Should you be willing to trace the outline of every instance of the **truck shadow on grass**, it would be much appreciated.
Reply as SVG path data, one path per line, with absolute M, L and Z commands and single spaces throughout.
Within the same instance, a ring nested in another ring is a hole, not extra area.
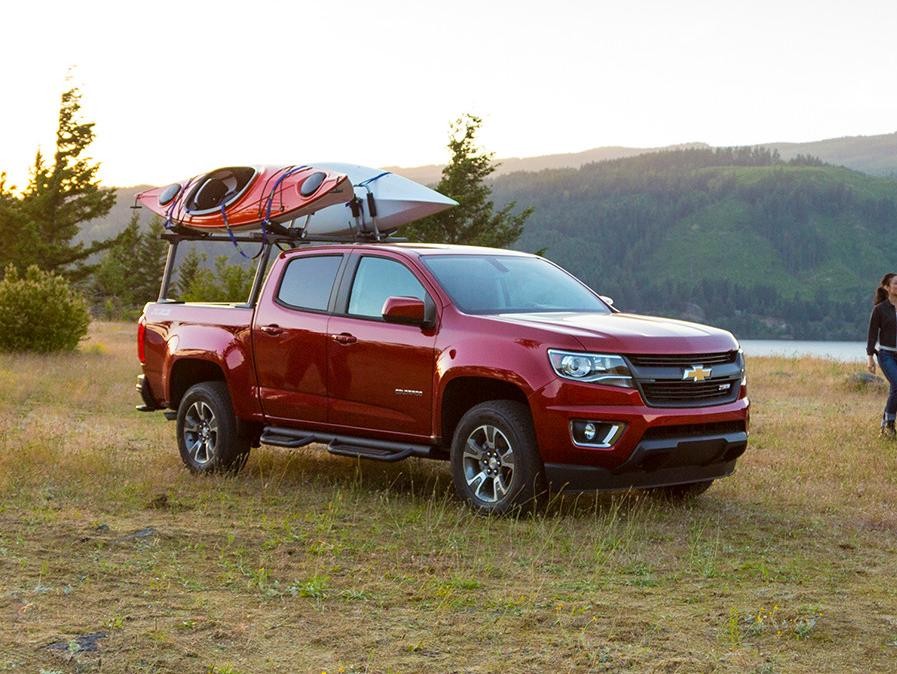
M 255 449 L 243 471 L 232 479 L 257 482 L 266 487 L 287 491 L 297 490 L 310 483 L 320 488 L 359 492 L 373 497 L 386 496 L 408 502 L 439 502 L 466 512 L 465 504 L 455 495 L 449 463 L 411 458 L 400 463 L 385 463 L 329 456 L 322 446 L 313 446 L 309 449 L 287 451 L 265 448 Z M 585 518 L 617 511 L 641 510 L 646 508 L 689 509 L 700 503 L 701 499 L 671 498 L 661 492 L 634 489 L 626 491 L 604 492 L 551 492 L 544 497 L 542 506 L 535 514 L 539 516 Z

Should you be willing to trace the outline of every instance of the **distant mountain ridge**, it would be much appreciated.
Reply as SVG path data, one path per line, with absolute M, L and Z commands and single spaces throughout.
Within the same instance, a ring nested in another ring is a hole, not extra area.
M 871 176 L 806 157 L 786 161 L 764 148 L 714 149 L 664 151 L 573 168 L 505 175 L 495 179 L 493 194 L 497 207 L 512 201 L 535 209 L 516 247 L 528 251 L 545 250 L 546 256 L 574 272 L 595 289 L 616 298 L 620 309 L 710 322 L 729 328 L 742 337 L 825 339 L 862 339 L 872 291 L 881 275 L 895 267 L 892 248 L 886 244 L 897 226 L 897 180 Z
M 830 164 L 842 166 L 872 175 L 887 176 L 897 176 L 897 132 L 889 134 L 842 137 L 802 143 L 793 143 L 783 142 L 762 144 L 766 147 L 778 150 L 783 159 L 790 159 L 800 154 L 815 156 Z
M 897 175 L 897 132 L 888 134 L 841 137 L 801 143 L 781 142 L 761 143 L 756 146 L 778 150 L 782 158 L 788 160 L 800 155 L 812 155 L 830 164 L 842 166 L 872 175 L 887 176 Z M 661 151 L 674 151 L 684 149 L 704 149 L 713 147 L 700 141 L 684 144 L 650 148 L 638 148 L 618 146 L 599 147 L 575 153 L 555 154 L 522 158 L 497 158 L 500 164 L 495 173 L 496 177 L 520 171 L 536 171 L 561 168 L 578 168 L 588 163 L 625 158 Z M 441 176 L 442 165 L 427 165 L 414 167 L 384 167 L 387 169 L 421 183 L 431 185 L 437 183 Z
M 520 158 L 516 157 L 496 159 L 499 164 L 493 176 L 499 176 L 520 171 L 536 171 L 561 168 L 576 168 L 589 163 L 630 157 L 653 152 L 695 148 L 706 148 L 711 147 L 704 143 L 687 143 L 675 145 L 649 148 L 638 148 L 618 146 L 599 147 L 575 153 L 564 153 Z M 443 166 L 434 164 L 414 167 L 383 167 L 389 170 L 415 181 L 428 185 L 436 184 L 440 179 Z

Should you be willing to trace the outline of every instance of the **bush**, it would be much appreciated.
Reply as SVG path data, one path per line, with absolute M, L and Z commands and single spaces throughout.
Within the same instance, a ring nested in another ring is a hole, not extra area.
M 90 319 L 86 301 L 63 277 L 41 270 L 35 266 L 30 266 L 23 276 L 13 266 L 8 266 L 0 286 L 0 350 L 11 351 L 32 351 L 45 352 L 75 349 L 82 337 L 86 335 Z

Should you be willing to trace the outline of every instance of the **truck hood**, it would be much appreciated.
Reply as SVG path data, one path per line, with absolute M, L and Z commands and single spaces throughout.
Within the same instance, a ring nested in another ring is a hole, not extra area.
M 580 342 L 585 350 L 627 354 L 649 354 L 690 353 L 699 354 L 730 351 L 739 347 L 732 334 L 727 331 L 700 324 L 677 320 L 623 313 L 607 314 L 579 313 L 559 313 L 503 314 L 492 317 L 497 320 L 574 337 Z

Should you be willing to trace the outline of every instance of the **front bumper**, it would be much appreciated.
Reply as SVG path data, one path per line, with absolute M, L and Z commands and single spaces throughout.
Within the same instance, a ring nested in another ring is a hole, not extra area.
M 702 435 L 688 435 L 659 438 L 643 439 L 625 462 L 613 469 L 597 466 L 557 463 L 544 463 L 546 479 L 554 490 L 612 490 L 669 486 L 714 480 L 731 474 L 734 470 L 736 461 L 746 450 L 748 435 L 746 430 L 725 433 Z
M 537 441 L 547 477 L 554 487 L 576 490 L 641 488 L 685 484 L 716 479 L 733 473 L 737 459 L 747 448 L 750 403 L 743 389 L 737 399 L 722 404 L 698 407 L 654 407 L 646 405 L 638 391 L 556 381 L 533 393 L 530 400 Z M 624 430 L 607 445 L 586 446 L 574 443 L 571 437 L 571 423 L 576 419 L 623 426 Z

